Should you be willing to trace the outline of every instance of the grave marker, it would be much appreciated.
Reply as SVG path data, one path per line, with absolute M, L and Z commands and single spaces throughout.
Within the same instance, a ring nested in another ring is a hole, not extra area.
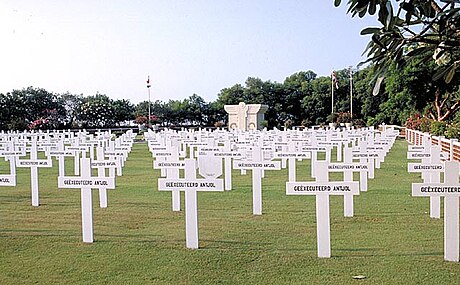
M 353 172 L 369 172 L 369 163 L 352 163 L 352 149 L 348 147 L 344 147 L 344 163 L 329 163 L 327 166 L 327 170 L 330 172 L 342 172 L 344 177 L 343 181 L 348 182 L 353 182 Z M 353 217 L 354 213 L 353 194 L 344 194 L 344 217 Z M 360 184 L 360 190 L 362 191 L 364 188 L 361 187 L 364 186 Z M 367 187 L 367 178 L 366 180 L 366 189 Z
M 81 176 L 58 176 L 58 188 L 64 188 L 81 189 L 81 198 L 82 230 L 83 242 L 87 243 L 91 243 L 94 241 L 93 234 L 93 220 L 92 197 L 92 189 L 98 189 L 102 188 L 109 189 L 115 189 L 115 181 L 114 177 L 91 177 L 91 165 L 90 158 L 81 158 L 80 164 L 81 166 Z
M 316 195 L 316 213 L 317 235 L 317 247 L 318 257 L 327 258 L 331 257 L 330 236 L 330 220 L 329 199 L 329 195 L 343 195 L 348 194 L 355 195 L 359 195 L 359 187 L 358 182 L 329 182 L 327 167 L 328 162 L 324 161 L 317 162 L 317 176 L 315 182 L 286 182 L 286 195 Z
M 155 160 L 153 167 L 155 169 L 159 169 L 165 172 L 164 175 L 168 179 L 178 179 L 180 175 L 179 174 L 179 169 L 185 169 L 185 162 L 180 160 L 179 159 L 179 146 L 172 146 L 168 148 L 172 155 L 165 160 Z M 180 211 L 180 191 L 171 191 L 172 199 L 172 211 Z
M 262 170 L 280 170 L 281 166 L 279 161 L 263 161 L 261 158 L 262 155 L 260 147 L 254 147 L 252 151 L 252 160 L 241 160 L 233 162 L 233 168 L 236 169 L 252 170 L 252 179 L 253 201 L 253 215 L 262 215 Z
M 58 145 L 58 150 L 52 150 L 48 151 L 47 155 L 51 157 L 55 156 L 58 161 L 58 175 L 60 176 L 64 176 L 65 174 L 65 157 L 75 157 L 76 155 L 75 151 L 68 150 L 64 150 L 64 143 L 62 140 Z
M 0 186 L 16 186 L 16 176 L 11 174 L 4 174 L 0 175 Z
M 96 168 L 98 173 L 98 178 L 102 178 L 106 177 L 106 169 L 112 170 L 108 177 L 115 177 L 115 173 L 113 170 L 117 168 L 119 167 L 119 161 L 114 159 L 105 160 L 104 149 L 103 147 L 96 147 L 96 156 L 97 160 L 92 160 L 90 164 L 91 168 Z M 107 193 L 107 188 L 102 185 L 99 189 L 99 194 L 100 208 L 107 208 L 108 204 Z
M 0 150 L 0 157 L 4 157 L 6 159 L 5 160 L 9 161 L 10 172 L 11 173 L 7 174 L 0 175 L 0 186 L 16 186 L 16 159 L 20 156 L 25 156 L 26 154 L 24 150 L 24 149 L 20 151 L 11 150 L 9 149 L 14 149 L 14 145 L 10 142 L 7 146 L 5 150 Z
M 455 161 L 446 161 L 445 166 L 444 183 L 412 183 L 412 196 L 444 197 L 444 259 L 447 261 L 459 262 L 459 200 L 460 194 L 459 171 L 459 163 Z
M 408 163 L 408 172 L 420 172 L 424 183 L 440 183 L 440 173 L 445 169 L 441 163 L 441 147 L 438 145 L 431 145 L 424 148 L 425 152 L 419 152 L 424 156 L 421 158 L 422 162 L 421 164 Z M 439 196 L 430 196 L 430 217 L 439 219 L 441 210 L 441 200 Z M 413 152 L 410 154 L 417 154 L 417 152 Z M 414 155 L 409 155 L 409 151 L 408 158 Z M 442 169 L 438 169 L 440 165 Z
M 197 191 L 224 191 L 223 179 L 196 179 L 196 161 L 193 159 L 185 159 L 185 178 L 181 179 L 179 178 L 175 179 L 161 178 L 158 179 L 158 189 L 161 191 L 185 191 L 185 204 L 186 226 L 186 244 L 187 248 L 196 249 L 198 248 L 198 221 L 197 198 Z
M 19 157 L 16 157 L 16 166 L 21 167 L 30 168 L 31 174 L 31 186 L 32 202 L 32 206 L 39 206 L 39 197 L 38 172 L 38 168 L 45 167 L 52 167 L 52 161 L 50 158 L 46 159 L 37 159 L 37 142 L 32 140 L 32 145 L 30 149 L 30 159 L 24 159 L 20 160 Z
M 288 147 L 287 151 L 275 152 L 274 157 L 276 159 L 287 159 L 288 163 L 288 180 L 291 182 L 296 181 L 296 160 L 309 159 L 311 159 L 311 153 L 309 152 L 305 152 L 295 151 L 295 146 L 294 142 L 291 142 L 288 146 Z

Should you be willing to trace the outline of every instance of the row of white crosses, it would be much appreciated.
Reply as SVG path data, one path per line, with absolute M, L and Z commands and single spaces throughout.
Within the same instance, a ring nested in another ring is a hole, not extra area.
M 15 157 L 21 156 L 25 156 L 25 150 L 17 151 L 14 146 L 14 142 L 12 141 L 6 140 L 6 137 L 0 137 L 0 157 L 4 157 L 5 161 L 9 161 L 9 174 L 0 174 L 0 186 L 16 186 L 16 161 Z
M 414 159 L 421 160 L 421 163 L 408 163 L 408 172 L 413 173 L 421 173 L 421 176 L 424 183 L 439 183 L 441 178 L 441 174 L 444 170 L 444 166 L 441 162 L 442 158 L 445 158 L 441 151 L 441 147 L 438 145 L 431 145 L 431 139 L 424 137 L 421 145 L 409 145 L 408 148 L 407 159 L 411 160 Z M 439 219 L 441 216 L 440 212 L 441 210 L 441 200 L 439 196 L 430 196 L 430 217 Z
M 460 191 L 459 174 L 459 162 L 455 161 L 444 161 L 449 159 L 448 153 L 442 153 L 440 145 L 432 145 L 431 138 L 424 138 L 421 145 L 414 145 L 409 146 L 407 159 L 421 159 L 421 163 L 408 163 L 408 172 L 417 172 L 421 173 L 423 183 L 412 183 L 412 196 L 419 197 L 430 197 L 430 218 L 440 218 L 440 211 L 441 197 L 444 197 L 444 258 L 446 261 L 459 262 L 460 252 L 460 229 L 459 225 L 460 221 L 459 204 Z M 444 174 L 444 182 L 441 182 L 441 173 Z
M 10 161 L 10 170 L 13 174 L 3 177 L 5 182 L 0 185 L 6 184 L 11 187 L 16 185 L 15 176 L 16 172 L 15 167 L 29 167 L 31 171 L 32 206 L 39 206 L 38 167 L 52 167 L 52 157 L 56 157 L 59 165 L 58 188 L 77 188 L 81 190 L 82 230 L 83 242 L 93 243 L 93 226 L 91 189 L 99 189 L 100 208 L 107 208 L 107 189 L 115 189 L 115 168 L 121 176 L 121 168 L 131 148 L 135 134 L 129 131 L 118 138 L 112 141 L 110 133 L 99 133 L 95 136 L 82 132 L 77 133 L 67 132 L 27 133 L 4 134 L 0 139 L 1 145 L 0 154 Z M 74 157 L 74 176 L 65 176 L 65 157 Z M 45 158 L 38 159 L 39 151 L 43 151 Z M 91 168 L 97 169 L 97 176 L 92 176 Z M 29 159 L 19 158 L 26 156 L 29 152 Z M 109 174 L 106 178 L 106 169 L 109 169 Z
M 173 210 L 180 211 L 180 206 L 174 200 L 178 201 L 179 191 L 184 191 L 186 196 L 186 243 L 188 248 L 198 248 L 198 233 L 196 199 L 196 194 L 186 194 L 198 191 L 224 191 L 219 182 L 214 181 L 222 174 L 222 157 L 235 159 L 232 165 L 234 169 L 248 170 L 252 170 L 253 192 L 253 215 L 262 215 L 262 180 L 265 170 L 279 170 L 289 162 L 289 180 L 286 189 L 288 195 L 318 195 L 317 200 L 318 238 L 318 257 L 330 257 L 330 248 L 329 195 L 344 195 L 344 216 L 353 217 L 353 195 L 357 195 L 360 191 L 367 191 L 367 177 L 372 166 L 372 177 L 373 175 L 374 160 L 378 160 L 378 167 L 397 136 L 393 133 L 375 139 L 373 130 L 366 132 L 352 134 L 348 133 L 338 135 L 320 133 L 316 136 L 315 132 L 300 132 L 288 134 L 287 132 L 265 134 L 255 132 L 241 133 L 216 132 L 212 133 L 200 132 L 181 132 L 145 133 L 150 150 L 155 158 L 154 168 L 161 169 L 163 178 L 159 179 L 159 191 L 173 191 Z M 295 171 L 296 167 L 295 162 L 304 159 L 312 159 L 312 176 L 316 178 L 316 182 L 296 182 Z M 344 172 L 344 182 L 329 182 L 328 172 Z M 337 159 L 344 163 L 330 163 L 332 147 L 337 147 Z M 353 182 L 353 172 L 361 172 L 360 182 Z M 321 151 L 325 153 L 326 159 L 318 162 L 317 153 Z M 179 168 L 187 168 L 184 178 L 179 178 Z M 189 148 L 190 157 L 184 161 L 179 158 L 184 157 L 186 148 Z M 231 168 L 224 165 L 230 174 L 224 179 L 231 181 Z M 197 179 L 195 175 L 197 166 L 202 179 Z M 368 141 L 373 148 L 366 147 Z M 359 158 L 360 163 L 352 161 Z M 272 159 L 281 159 L 280 163 Z M 195 153 L 194 147 L 199 148 Z M 323 189 L 318 192 L 314 189 Z M 193 206 L 187 207 L 187 203 Z
M 195 158 L 190 158 L 183 160 L 179 160 L 179 156 L 184 156 L 181 150 L 183 146 L 179 146 L 179 138 L 174 134 L 164 133 L 162 137 L 147 133 L 146 138 L 148 142 L 149 148 L 155 158 L 154 164 L 154 168 L 162 171 L 161 175 L 167 177 L 158 179 L 158 189 L 161 191 L 172 191 L 172 197 L 173 211 L 180 211 L 180 190 L 185 192 L 186 241 L 187 248 L 198 249 L 198 218 L 197 191 L 224 191 L 224 186 L 223 179 L 219 178 L 222 174 L 222 158 L 215 156 L 208 156 L 206 163 L 199 163 Z M 189 149 L 191 156 L 194 157 L 194 146 L 212 146 L 210 141 L 206 142 L 196 142 L 185 139 L 183 141 Z M 179 169 L 184 169 L 184 178 L 179 178 Z M 196 173 L 197 166 L 199 170 L 199 174 L 204 178 L 197 178 Z
M 351 149 L 346 146 L 344 150 L 344 163 L 330 163 L 329 160 L 318 162 L 315 168 L 316 176 L 316 182 L 286 182 L 286 195 L 316 195 L 317 240 L 317 245 L 318 257 L 327 258 L 331 257 L 330 236 L 329 195 L 344 195 L 344 214 L 347 218 L 353 216 L 353 195 L 359 195 L 360 187 L 359 182 L 354 182 L 352 172 L 357 171 L 365 175 L 367 181 L 367 173 L 373 168 L 373 164 L 362 160 L 366 158 L 372 161 L 374 156 L 370 156 L 367 149 L 367 145 L 365 141 L 356 154 L 356 158 L 360 158 L 360 163 L 352 163 L 354 156 Z M 344 171 L 344 182 L 329 182 L 328 172 Z M 394 133 L 388 136 L 384 141 L 389 144 L 393 143 L 396 137 Z M 365 185 L 361 184 L 363 190 L 367 190 L 367 183 Z M 363 182 L 362 175 L 359 181 Z M 360 152 L 363 150 L 368 152 Z

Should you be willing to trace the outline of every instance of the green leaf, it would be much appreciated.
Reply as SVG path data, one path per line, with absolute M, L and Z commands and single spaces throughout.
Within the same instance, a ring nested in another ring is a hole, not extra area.
M 456 72 L 457 65 L 455 62 L 451 67 L 449 71 L 445 77 L 445 81 L 446 83 L 450 83 L 452 80 Z
M 341 4 L 341 0 L 335 0 L 334 2 L 334 6 L 337 7 Z
M 374 15 L 376 11 L 376 0 L 372 0 L 369 5 L 369 6 L 368 10 L 370 15 Z
M 360 33 L 361 35 L 374 34 L 380 31 L 380 28 L 374 27 L 370 27 L 363 29 Z
M 436 81 L 445 76 L 445 75 L 449 70 L 449 68 L 439 68 L 435 74 L 433 76 L 433 80 Z
M 369 0 L 358 0 L 358 5 L 357 3 L 356 9 L 360 11 L 367 8 L 368 4 L 369 4 L 368 1 Z
M 410 11 L 406 13 L 405 18 L 406 23 L 410 23 L 410 21 L 413 15 L 413 13 L 414 12 Z
M 407 57 L 411 57 L 419 55 L 426 51 L 428 49 L 425 47 L 418 47 L 420 48 L 416 48 L 412 50 L 406 54 Z
M 385 77 L 384 76 L 380 76 L 376 81 L 375 85 L 374 86 L 372 94 L 375 96 L 377 96 L 380 92 L 381 85 L 384 80 Z
M 380 41 L 379 37 L 378 37 L 374 34 L 372 37 L 372 41 L 379 46 L 384 50 L 386 50 L 386 48 L 384 44 Z
M 388 14 L 386 18 L 385 25 L 387 29 L 391 29 L 389 28 L 392 27 L 393 23 L 393 8 L 390 0 L 386 4 L 386 8 L 388 12 Z
M 411 3 L 404 2 L 400 4 L 400 7 L 404 10 L 408 12 L 413 12 L 414 10 L 414 5 L 415 4 Z
M 378 17 L 378 21 L 384 25 L 386 19 L 388 15 L 388 12 L 386 6 L 381 6 L 379 10 Z

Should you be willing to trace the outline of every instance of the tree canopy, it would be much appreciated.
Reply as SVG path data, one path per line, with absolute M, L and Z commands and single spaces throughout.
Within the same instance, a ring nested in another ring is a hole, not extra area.
M 349 13 L 353 16 L 363 17 L 367 15 L 375 15 L 382 26 L 376 27 L 368 27 L 361 31 L 361 35 L 371 35 L 371 39 L 365 51 L 369 62 L 372 62 L 376 72 L 375 76 L 382 78 L 392 63 L 402 66 L 423 53 L 425 62 L 433 61 L 437 64 L 434 68 L 433 79 L 437 80 L 443 78 L 446 83 L 450 83 L 456 74 L 457 68 L 460 62 L 460 1 L 456 0 L 399 0 L 395 1 L 387 0 L 349 0 L 347 4 Z M 342 0 L 334 0 L 336 6 L 341 5 Z
M 151 118 L 149 123 L 164 126 L 224 126 L 228 118 L 223 105 L 235 105 L 240 102 L 262 104 L 270 106 L 265 114 L 265 125 L 270 128 L 288 126 L 311 126 L 330 122 L 331 104 L 331 78 L 327 76 L 319 76 L 314 72 L 310 70 L 297 72 L 286 77 L 282 83 L 249 76 L 244 85 L 238 84 L 222 88 L 214 102 L 206 102 L 199 94 L 193 94 L 183 100 L 155 101 L 150 103 Z M 115 100 L 104 94 L 98 94 L 86 96 L 67 93 L 57 94 L 39 88 L 30 87 L 20 90 L 14 90 L 10 93 L 0 95 L 0 104 L 5 107 L 0 109 L 0 130 L 60 128 L 103 128 L 120 126 L 130 121 L 140 124 L 148 124 L 149 102 L 144 101 L 134 105 L 127 99 Z M 372 96 L 372 87 L 368 82 L 376 75 L 371 66 L 353 73 L 353 120 L 372 125 L 387 123 L 404 124 L 407 117 L 417 112 L 421 113 L 432 105 L 432 115 L 447 114 L 451 117 L 456 114 L 448 109 L 459 105 L 453 99 L 458 98 L 457 93 L 460 82 L 454 81 L 448 86 L 431 81 L 432 72 L 429 65 L 425 66 L 414 61 L 404 67 L 402 72 L 396 69 L 395 65 L 389 67 L 386 82 L 384 86 L 385 92 L 377 96 Z M 340 86 L 334 90 L 335 111 L 341 113 L 350 112 L 350 98 L 349 69 L 335 71 Z M 450 99 L 444 100 L 448 94 Z M 436 107 L 443 111 L 439 113 Z M 420 55 L 419 60 L 424 60 Z

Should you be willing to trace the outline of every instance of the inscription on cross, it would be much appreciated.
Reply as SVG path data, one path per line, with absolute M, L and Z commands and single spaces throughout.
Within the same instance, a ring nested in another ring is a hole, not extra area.
M 39 185 L 38 168 L 45 167 L 52 167 L 52 161 L 50 158 L 46 159 L 38 159 L 37 152 L 37 141 L 32 141 L 30 149 L 30 159 L 20 159 L 16 156 L 16 163 L 17 167 L 21 167 L 30 168 L 31 172 L 31 188 L 32 202 L 32 206 L 39 206 Z
M 185 205 L 186 227 L 186 244 L 187 248 L 196 249 L 198 248 L 198 220 L 197 197 L 197 191 L 224 191 L 224 186 L 223 179 L 213 178 L 216 175 L 211 175 L 204 179 L 200 179 L 196 178 L 196 163 L 195 159 L 185 159 L 185 178 L 182 179 L 178 178 L 174 179 L 166 178 L 158 178 L 158 189 L 161 191 L 185 191 Z
M 424 152 L 408 152 L 408 159 L 415 157 L 418 157 L 413 155 L 419 154 L 424 156 L 421 159 L 422 163 L 408 163 L 408 172 L 420 172 L 424 183 L 440 183 L 440 173 L 444 171 L 444 167 L 441 163 L 441 147 L 438 145 L 428 145 L 424 147 Z M 430 217 L 439 219 L 441 215 L 441 200 L 439 196 L 430 196 Z
M 262 161 L 262 153 L 260 147 L 254 147 L 252 150 L 252 160 L 241 160 L 233 162 L 233 168 L 236 169 L 252 170 L 252 178 L 253 200 L 253 215 L 262 215 L 262 170 L 281 170 L 281 163 L 278 161 Z
M 0 150 L 0 157 L 4 157 L 6 159 L 4 160 L 9 160 L 10 168 L 9 174 L 4 174 L 0 175 L 0 186 L 16 186 L 16 159 L 14 158 L 21 156 L 25 156 L 25 151 L 16 151 L 14 150 L 14 146 L 12 143 L 8 143 L 8 145 L 4 150 Z
M 82 225 L 82 230 L 83 242 L 87 243 L 91 243 L 94 241 L 93 234 L 93 220 L 92 197 L 92 189 L 98 189 L 102 188 L 107 189 L 115 189 L 115 177 L 91 177 L 91 167 L 90 158 L 80 158 L 81 176 L 58 176 L 58 188 L 66 188 L 81 189 L 81 203 Z
M 328 162 L 322 161 L 317 163 L 317 171 L 316 182 L 286 182 L 286 195 L 316 195 L 316 213 L 317 235 L 317 247 L 318 257 L 328 258 L 331 256 L 330 235 L 330 210 L 329 195 L 343 195 L 347 194 L 354 195 L 359 195 L 359 187 L 358 182 L 336 182 L 338 181 L 331 182 L 327 181 L 329 180 L 327 168 Z
M 412 196 L 444 197 L 444 259 L 447 261 L 459 262 L 459 200 L 460 194 L 459 171 L 459 163 L 455 161 L 447 161 L 445 164 L 444 183 L 412 183 Z

